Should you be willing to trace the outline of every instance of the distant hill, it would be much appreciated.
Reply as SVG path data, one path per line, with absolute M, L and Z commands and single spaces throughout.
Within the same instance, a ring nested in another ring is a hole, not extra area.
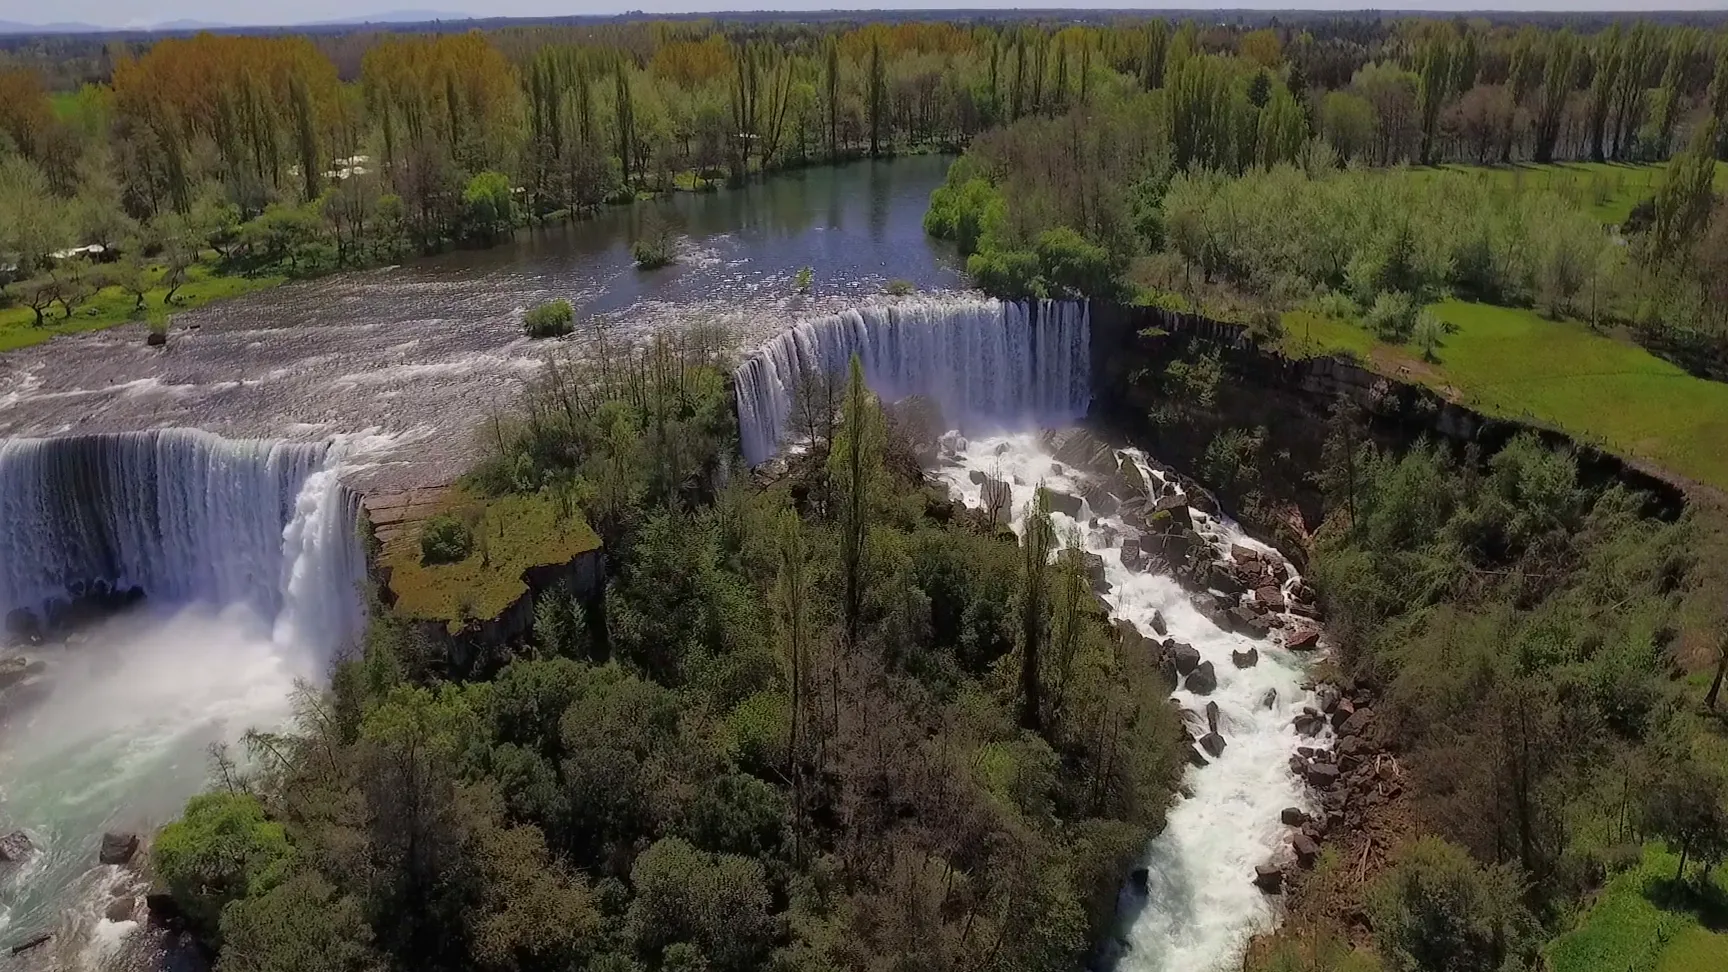
M 30 24 L 0 20 L 0 34 L 84 33 L 100 31 L 106 29 L 94 25 L 79 23 Z
M 475 19 L 471 14 L 446 11 L 408 10 L 398 10 L 356 16 L 340 19 L 309 22 L 304 26 L 339 26 L 369 24 L 404 23 L 420 23 L 436 21 L 465 21 Z
M 410 24 L 436 22 L 461 22 L 475 19 L 472 15 L 458 12 L 421 10 L 395 10 L 358 15 L 346 18 L 289 24 L 257 25 L 239 25 L 184 19 L 148 25 L 98 25 L 74 22 L 37 24 L 0 20 L 0 35 L 155 32 L 182 33 L 205 30 L 220 31 L 244 30 L 259 27 L 340 27 L 373 24 Z

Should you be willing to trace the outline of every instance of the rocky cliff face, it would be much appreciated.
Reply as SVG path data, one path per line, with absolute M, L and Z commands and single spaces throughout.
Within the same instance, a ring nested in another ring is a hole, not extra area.
M 1283 540 L 1294 510 L 1306 528 L 1316 527 L 1322 510 L 1311 475 L 1320 468 L 1330 417 L 1342 406 L 1365 433 L 1390 448 L 1405 448 L 1427 436 L 1488 458 L 1519 433 L 1533 432 L 1553 446 L 1570 447 L 1577 455 L 1581 477 L 1588 482 L 1618 481 L 1649 496 L 1650 514 L 1677 517 L 1686 504 L 1685 484 L 1555 431 L 1482 414 L 1414 381 L 1400 381 L 1338 357 L 1295 359 L 1255 344 L 1243 327 L 1157 309 L 1094 305 L 1092 312 L 1093 421 L 1147 448 L 1166 462 L 1207 481 L 1234 515 L 1266 536 Z M 1171 361 L 1196 359 L 1214 354 L 1223 373 L 1213 403 L 1176 402 L 1184 421 L 1155 423 L 1153 413 L 1170 413 L 1170 391 L 1159 378 Z M 1220 482 L 1205 475 L 1207 451 L 1221 430 L 1265 429 L 1255 476 L 1242 482 Z

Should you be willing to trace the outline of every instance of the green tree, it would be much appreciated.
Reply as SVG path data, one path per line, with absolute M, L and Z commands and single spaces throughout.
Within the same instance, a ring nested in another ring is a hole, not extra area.
M 220 922 L 222 947 L 216 966 L 217 972 L 372 972 L 386 968 L 383 959 L 370 948 L 372 934 L 358 899 L 343 894 L 316 873 L 301 873 L 260 895 L 234 900 L 222 910 Z
M 1369 890 L 1368 904 L 1380 957 L 1393 972 L 1501 972 L 1513 960 L 1526 960 L 1539 940 L 1537 926 L 1521 901 L 1522 888 L 1514 870 L 1501 866 L 1486 867 L 1473 861 L 1462 849 L 1433 837 L 1421 838 L 1398 853 L 1389 869 Z
M 868 539 L 879 480 L 885 432 L 880 409 L 866 387 L 860 358 L 855 353 L 850 360 L 847 386 L 842 405 L 842 420 L 829 456 L 829 473 L 839 498 L 840 559 L 843 584 L 842 611 L 847 647 L 855 649 L 859 642 L 868 559 Z
M 1049 626 L 1048 581 L 1048 560 L 1057 542 L 1051 519 L 1049 493 L 1041 485 L 1024 511 L 1021 538 L 1022 559 L 1018 597 L 1020 666 L 1019 687 L 1020 726 L 1030 731 L 1042 732 L 1044 726 L 1043 667 L 1041 653 Z
M 660 839 L 641 854 L 630 871 L 636 893 L 626 919 L 627 933 L 639 952 L 651 960 L 679 942 L 695 945 L 715 969 L 742 971 L 758 967 L 771 939 L 770 900 L 761 863 L 740 856 L 705 853 L 676 837 Z
M 515 208 L 512 188 L 508 177 L 501 172 L 484 171 L 477 174 L 469 181 L 462 194 L 465 221 L 470 234 L 492 240 L 515 225 Z
M 208 941 L 219 944 L 222 939 L 221 915 L 225 906 L 240 899 L 261 897 L 286 879 L 293 854 L 282 825 L 267 820 L 262 805 L 251 795 L 215 791 L 191 798 L 181 818 L 163 828 L 151 849 L 153 866 L 182 911 Z

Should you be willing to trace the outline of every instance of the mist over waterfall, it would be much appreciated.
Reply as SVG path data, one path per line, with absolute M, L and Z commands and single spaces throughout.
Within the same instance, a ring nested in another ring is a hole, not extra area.
M 190 429 L 58 438 L 0 440 L 0 615 L 23 609 L 40 616 L 79 593 L 102 587 L 123 591 L 137 587 L 154 602 L 248 605 L 258 616 L 305 629 L 292 637 L 332 645 L 354 634 L 359 622 L 357 584 L 365 571 L 354 528 L 358 500 L 342 488 L 328 462 L 329 444 L 226 439 Z
M 225 439 L 195 430 L 0 440 L 0 610 L 8 624 L 59 617 L 78 597 L 141 590 L 142 604 L 23 650 L 40 673 L 11 689 L 0 711 L 0 823 L 26 833 L 32 850 L 24 866 L 0 871 L 0 938 L 53 932 L 54 968 L 97 968 L 83 949 L 119 940 L 132 923 L 107 921 L 103 908 L 123 875 L 94 863 L 104 830 L 147 832 L 177 814 L 187 798 L 207 785 L 210 745 L 233 745 L 247 728 L 273 729 L 290 722 L 296 683 L 324 679 L 336 654 L 359 639 L 364 623 L 365 556 L 358 533 L 359 497 L 340 482 L 346 445 Z
M 741 444 L 746 461 L 753 465 L 770 458 L 782 442 L 800 382 L 807 376 L 842 373 L 854 352 L 860 357 L 867 384 L 887 401 L 918 394 L 935 400 L 949 424 L 963 428 L 987 425 L 993 429 L 1067 423 L 1085 416 L 1090 400 L 1090 321 L 1086 303 L 1049 301 L 1021 303 L 969 298 L 965 300 L 924 300 L 867 306 L 797 324 L 775 336 L 740 365 L 735 374 Z

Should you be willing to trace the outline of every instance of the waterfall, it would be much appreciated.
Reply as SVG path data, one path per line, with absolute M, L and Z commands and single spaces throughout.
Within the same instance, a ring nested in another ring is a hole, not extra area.
M 1090 400 L 1089 313 L 1084 302 L 1039 301 L 1035 304 L 981 300 L 926 300 L 869 306 L 803 322 L 775 336 L 740 365 L 735 376 L 741 442 L 746 462 L 755 465 L 771 457 L 783 440 L 799 383 L 808 376 L 842 373 L 854 352 L 860 357 L 867 384 L 887 401 L 920 394 L 936 401 L 949 425 L 965 428 L 981 425 L 998 428 L 1070 422 L 1085 416 Z
M 278 637 L 328 652 L 356 636 L 362 619 L 358 586 L 365 572 L 356 532 L 357 498 L 339 483 L 329 444 L 227 439 L 190 429 L 53 438 L 0 440 L 0 615 L 50 615 L 70 598 L 89 591 L 141 589 L 153 602 L 244 605 L 276 625 Z

